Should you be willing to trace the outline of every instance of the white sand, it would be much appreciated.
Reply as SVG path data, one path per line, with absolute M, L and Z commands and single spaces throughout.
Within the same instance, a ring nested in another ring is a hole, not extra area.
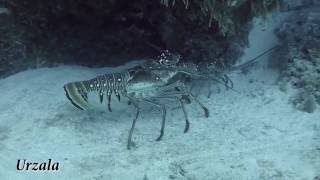
M 246 75 L 232 74 L 236 90 L 240 90 L 241 94 L 230 91 L 224 91 L 215 94 L 209 99 L 202 95 L 198 98 L 210 109 L 210 118 L 204 118 L 203 113 L 195 104 L 187 105 L 191 123 L 190 130 L 187 134 L 183 134 L 184 120 L 181 110 L 172 108 L 168 109 L 167 123 L 163 140 L 159 142 L 154 141 L 159 134 L 160 122 L 160 115 L 157 109 L 144 107 L 135 130 L 134 137 L 137 147 L 130 150 L 126 149 L 127 136 L 134 113 L 133 107 L 118 103 L 112 104 L 113 112 L 97 110 L 93 111 L 81 111 L 72 106 L 65 96 L 62 86 L 68 82 L 76 80 L 83 80 L 93 77 L 103 71 L 74 66 L 65 66 L 57 68 L 32 70 L 16 74 L 0 81 L 0 180 L 58 179 L 75 180 L 84 179 L 88 180 L 103 179 L 132 179 L 142 180 L 143 178 L 151 180 L 166 179 L 210 180 L 219 179 L 311 179 L 320 174 L 320 113 L 319 108 L 312 114 L 298 111 L 289 104 L 288 100 L 293 91 L 289 88 L 287 92 L 281 92 L 276 84 L 277 74 L 271 70 L 266 70 L 258 68 Z M 60 170 L 56 172 L 42 172 L 16 171 L 17 159 L 25 159 L 41 162 L 45 161 L 49 158 L 60 163 Z M 264 50 L 265 46 L 256 51 Z

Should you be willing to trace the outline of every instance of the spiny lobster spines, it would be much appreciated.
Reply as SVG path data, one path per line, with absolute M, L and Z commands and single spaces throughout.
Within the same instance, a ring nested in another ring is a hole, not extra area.
M 64 85 L 64 89 L 68 98 L 74 106 L 82 110 L 87 109 L 88 107 L 88 93 L 93 92 L 98 92 L 100 102 L 102 103 L 104 99 L 104 95 L 106 95 L 108 102 L 108 110 L 112 112 L 110 103 L 111 101 L 111 95 L 114 94 L 120 102 L 120 94 L 125 93 L 126 87 L 128 82 L 132 79 L 132 75 L 128 72 L 121 73 L 117 73 L 101 75 L 89 80 L 83 81 L 72 82 Z

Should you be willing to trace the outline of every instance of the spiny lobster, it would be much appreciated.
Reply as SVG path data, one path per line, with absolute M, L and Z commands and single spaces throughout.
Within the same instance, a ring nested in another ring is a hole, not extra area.
M 185 127 L 184 132 L 186 133 L 189 128 L 189 122 L 185 106 L 185 101 L 190 102 L 191 99 L 198 104 L 203 110 L 207 118 L 209 115 L 209 111 L 191 92 L 186 89 L 184 82 L 174 78 L 180 72 L 174 70 L 172 66 L 170 70 L 170 74 L 166 75 L 160 73 L 164 70 L 157 69 L 157 70 L 146 69 L 145 66 L 138 66 L 121 73 L 105 74 L 89 80 L 73 82 L 64 85 L 64 89 L 67 97 L 74 106 L 82 110 L 88 109 L 89 104 L 88 93 L 94 92 L 97 93 L 101 103 L 102 103 L 106 96 L 109 111 L 111 112 L 111 97 L 113 93 L 117 97 L 119 101 L 121 96 L 127 98 L 132 105 L 136 108 L 136 113 L 132 123 L 128 138 L 127 147 L 129 150 L 133 143 L 132 138 L 133 131 L 140 112 L 139 103 L 144 102 L 154 105 L 161 110 L 162 118 L 160 133 L 156 141 L 160 141 L 163 137 L 166 120 L 166 105 L 160 101 L 163 99 L 173 99 L 179 102 L 179 104 L 183 112 L 185 119 Z M 173 63 L 166 60 L 160 59 L 158 62 L 163 66 L 169 67 L 174 65 Z
M 205 117 L 209 117 L 209 111 L 191 92 L 186 86 L 187 83 L 193 80 L 208 80 L 217 82 L 224 85 L 228 89 L 233 89 L 233 84 L 230 78 L 227 76 L 225 71 L 221 70 L 212 64 L 202 64 L 198 65 L 191 63 L 186 63 L 180 62 L 180 55 L 170 53 L 166 51 L 160 55 L 158 59 L 149 61 L 143 64 L 119 73 L 105 74 L 89 80 L 73 82 L 64 85 L 64 89 L 69 100 L 74 106 L 82 110 L 88 109 L 89 104 L 88 93 L 93 92 L 97 93 L 101 103 L 102 103 L 106 96 L 108 109 L 111 113 L 111 97 L 113 93 L 120 102 L 121 96 L 122 96 L 128 99 L 129 104 L 133 104 L 136 110 L 136 113 L 129 132 L 127 143 L 127 148 L 130 149 L 133 143 L 132 141 L 132 137 L 136 122 L 139 116 L 140 110 L 139 104 L 142 102 L 148 103 L 157 107 L 161 110 L 162 117 L 160 133 L 156 141 L 160 141 L 163 137 L 166 120 L 166 105 L 160 101 L 164 99 L 177 101 L 184 114 L 185 124 L 184 133 L 186 133 L 189 129 L 190 124 L 185 107 L 185 103 L 190 103 L 192 100 L 200 106 L 204 112 Z M 260 56 L 246 63 L 239 66 L 241 68 L 253 63 Z M 276 47 L 273 47 L 262 54 L 262 55 L 270 51 Z M 230 70 L 235 70 L 238 68 L 236 67 Z

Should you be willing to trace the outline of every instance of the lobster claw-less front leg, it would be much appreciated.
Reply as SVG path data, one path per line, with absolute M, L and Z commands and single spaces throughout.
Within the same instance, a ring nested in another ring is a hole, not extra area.
M 136 110 L 136 114 L 132 122 L 132 123 L 129 133 L 127 145 L 127 149 L 130 149 L 133 144 L 132 137 L 136 122 L 138 118 L 140 111 L 140 110 L 137 100 L 133 98 L 126 95 L 126 96 L 129 100 L 130 103 L 133 104 Z
M 133 120 L 131 128 L 129 132 L 127 147 L 127 149 L 130 149 L 133 143 L 132 138 L 133 132 L 135 127 L 136 121 L 138 118 L 140 111 L 138 100 L 133 98 L 129 96 L 125 96 L 129 99 L 130 104 L 132 103 L 136 109 L 136 115 Z M 144 99 L 140 99 L 143 101 L 156 106 L 160 108 L 161 110 L 162 118 L 161 125 L 160 134 L 156 140 L 156 141 L 160 141 L 162 138 L 164 134 L 165 125 L 166 117 L 166 109 L 165 105 L 158 103 L 154 100 Z
M 198 104 L 202 109 L 204 112 L 205 117 L 209 117 L 209 111 L 196 97 L 185 88 L 183 84 L 177 83 L 175 83 L 171 85 L 173 86 L 176 85 L 173 91 L 168 89 L 165 90 L 163 94 L 159 94 L 158 96 L 154 96 L 151 98 L 155 100 L 166 99 L 176 99 L 179 103 L 184 115 L 185 119 L 185 126 L 184 133 L 188 132 L 190 124 L 188 117 L 187 112 L 185 108 L 185 100 L 191 101 L 192 100 Z M 165 87 L 168 88 L 169 86 Z
M 188 132 L 190 124 L 187 114 L 184 104 L 183 100 L 181 99 L 183 98 L 178 98 L 177 96 L 177 100 L 179 101 L 181 108 L 183 111 L 183 112 L 185 119 L 185 126 L 184 133 Z
M 186 88 L 184 83 L 180 82 L 177 82 L 170 85 L 171 86 L 175 86 L 175 91 L 163 92 L 165 93 L 158 97 L 178 97 L 180 99 L 186 98 L 190 100 L 190 99 L 195 101 L 203 110 L 205 115 L 205 117 L 209 117 L 209 110 Z
M 151 100 L 147 99 L 143 99 L 143 101 L 144 101 L 151 104 L 156 106 L 161 109 L 161 113 L 162 117 L 161 125 L 160 134 L 156 140 L 156 141 L 160 141 L 162 138 L 164 134 L 165 125 L 166 121 L 165 123 L 166 119 L 166 108 L 164 104 L 157 103 L 154 99 L 153 101 L 153 97 Z

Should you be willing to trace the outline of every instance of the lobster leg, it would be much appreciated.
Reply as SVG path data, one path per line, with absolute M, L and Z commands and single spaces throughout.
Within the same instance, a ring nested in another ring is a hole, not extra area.
M 161 125 L 160 134 L 156 140 L 156 141 L 160 141 L 162 138 L 164 134 L 165 123 L 166 119 L 166 108 L 164 104 L 162 104 L 155 102 L 151 100 L 145 99 L 142 100 L 148 103 L 152 104 L 160 108 L 161 110 L 162 117 L 162 121 Z
M 185 103 L 182 98 L 184 97 L 180 96 L 182 97 L 174 96 L 162 96 L 160 97 L 155 97 L 157 98 L 161 98 L 176 99 L 178 101 L 183 112 L 185 119 L 185 126 L 184 133 L 187 133 L 189 129 L 190 125 L 189 119 L 187 113 L 186 108 L 185 110 L 185 106 L 184 102 Z
M 188 120 L 187 112 L 184 105 L 185 105 L 182 99 L 184 97 L 182 96 L 178 96 L 172 95 L 174 96 L 169 95 L 167 96 L 162 96 L 154 97 L 152 98 L 159 99 L 175 99 L 179 102 L 180 106 L 183 111 L 185 119 L 185 126 L 184 133 L 187 133 L 189 129 L 190 125 L 189 118 Z
M 167 96 L 179 96 L 181 97 L 186 96 L 192 99 L 203 109 L 205 116 L 205 117 L 209 117 L 209 111 L 191 92 L 187 90 L 183 84 L 176 84 L 178 85 L 174 88 L 177 90 L 179 90 L 172 93 L 167 94 Z
M 224 85 L 227 90 L 230 89 L 236 92 L 239 92 L 235 90 L 233 88 L 233 82 L 230 78 L 230 77 L 224 74 L 223 76 L 222 74 L 223 77 L 217 75 L 214 77 L 206 75 L 200 74 L 201 75 L 194 74 L 190 74 L 196 77 L 200 77 L 198 78 L 206 80 L 212 80 L 210 81 L 216 82 L 220 84 Z
M 184 95 L 188 97 L 192 97 L 190 98 L 192 99 L 203 109 L 205 116 L 205 117 L 209 117 L 209 111 L 195 96 L 189 92 L 177 92 L 173 93 L 161 96 L 155 97 L 152 98 L 165 98 L 180 97 L 184 96 Z
M 176 96 L 158 96 L 160 97 L 155 97 L 153 98 L 164 99 L 162 98 L 171 99 L 177 99 L 177 100 L 179 103 L 184 115 L 185 119 L 185 126 L 184 133 L 187 133 L 189 129 L 190 125 L 189 119 L 187 115 L 187 111 L 186 111 L 184 102 L 183 101 L 181 95 L 180 97 Z
M 185 120 L 186 125 L 185 126 L 184 133 L 188 132 L 190 124 L 189 120 L 188 119 L 187 113 L 185 108 L 184 103 L 182 99 L 177 97 L 177 99 L 179 102 L 184 114 Z
M 196 98 L 193 94 L 186 92 L 188 93 L 184 93 L 184 95 L 188 95 L 190 97 L 203 109 L 205 116 L 205 117 L 209 117 L 209 110 Z
M 229 87 L 232 89 L 233 87 L 233 82 L 230 78 L 230 77 L 225 74 L 224 76 L 226 80 L 226 83 L 230 85 Z
M 127 145 L 127 149 L 130 149 L 132 144 L 133 144 L 132 137 L 136 122 L 136 121 L 138 118 L 140 111 L 140 109 L 137 102 L 134 99 L 127 96 L 130 100 L 130 101 L 134 106 L 136 110 L 136 114 L 132 122 L 132 123 L 129 133 Z

